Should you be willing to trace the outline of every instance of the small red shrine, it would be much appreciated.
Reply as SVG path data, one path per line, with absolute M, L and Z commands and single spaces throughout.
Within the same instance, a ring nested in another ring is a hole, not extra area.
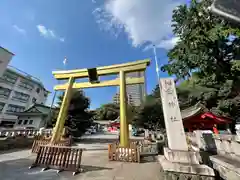
M 211 112 L 208 111 L 204 106 L 199 103 L 197 103 L 197 104 L 193 106 L 183 110 L 181 112 L 184 128 L 189 131 L 198 130 L 212 130 L 212 129 L 215 124 L 218 125 L 227 125 L 232 123 L 232 119 L 225 117 L 217 116 Z

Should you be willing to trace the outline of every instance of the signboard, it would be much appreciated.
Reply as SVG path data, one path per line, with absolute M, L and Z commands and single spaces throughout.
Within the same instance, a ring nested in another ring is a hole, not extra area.
M 240 23 L 240 0 L 215 0 L 211 7 L 211 10 L 215 13 L 226 18 L 234 21 Z

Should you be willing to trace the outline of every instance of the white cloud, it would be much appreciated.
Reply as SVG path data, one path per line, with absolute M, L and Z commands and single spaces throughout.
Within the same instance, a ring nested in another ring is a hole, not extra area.
M 171 22 L 172 12 L 175 7 L 180 4 L 187 2 L 184 0 L 107 0 L 103 6 L 97 9 L 93 12 L 96 17 L 102 28 L 112 31 L 116 36 L 120 32 L 124 31 L 132 42 L 133 46 L 139 46 L 147 44 L 154 44 L 158 47 L 168 49 L 172 43 L 177 42 L 168 37 L 172 34 Z
M 18 27 L 20 26 L 14 25 L 12 27 L 21 34 L 25 35 L 26 34 L 26 30 L 22 28 Z
M 161 40 L 158 44 L 155 45 L 156 48 L 162 48 L 166 50 L 169 50 L 173 48 L 179 40 L 179 38 L 177 37 L 173 37 L 165 40 Z M 149 44 L 151 45 L 147 45 L 144 49 L 144 51 L 146 51 L 153 48 L 153 44 Z
M 56 35 L 55 31 L 51 29 L 49 29 L 42 25 L 37 25 L 37 28 L 39 32 L 43 37 L 52 39 L 56 39 L 62 42 L 66 41 L 65 40 L 65 38 L 61 37 Z
M 157 47 L 162 48 L 169 50 L 173 48 L 175 44 L 179 41 L 179 38 L 178 37 L 175 37 L 165 40 L 160 41 L 160 43 L 156 45 Z

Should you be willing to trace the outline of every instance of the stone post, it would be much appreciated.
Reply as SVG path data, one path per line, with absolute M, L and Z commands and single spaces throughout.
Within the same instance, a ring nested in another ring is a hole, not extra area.
M 200 165 L 201 158 L 199 152 L 189 151 L 182 121 L 181 112 L 180 110 L 176 92 L 175 83 L 173 78 L 161 78 L 160 81 L 160 91 L 164 116 L 165 125 L 167 134 L 168 143 L 168 147 L 164 147 L 164 156 L 159 156 L 159 161 L 163 169 L 165 174 L 165 178 L 169 180 L 173 179 L 175 176 L 175 174 L 178 174 L 179 178 L 183 176 L 187 179 L 193 179 L 200 176 L 210 178 L 214 178 L 214 171 L 209 167 L 205 165 Z

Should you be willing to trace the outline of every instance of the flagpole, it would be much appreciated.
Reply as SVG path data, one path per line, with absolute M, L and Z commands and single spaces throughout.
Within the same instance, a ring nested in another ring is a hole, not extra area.
M 156 49 L 155 45 L 153 45 L 153 50 L 155 62 L 156 68 L 157 78 L 159 82 L 160 76 L 159 71 L 158 60 L 157 56 Z
M 63 62 L 63 69 L 66 70 L 67 58 L 65 55 Z

